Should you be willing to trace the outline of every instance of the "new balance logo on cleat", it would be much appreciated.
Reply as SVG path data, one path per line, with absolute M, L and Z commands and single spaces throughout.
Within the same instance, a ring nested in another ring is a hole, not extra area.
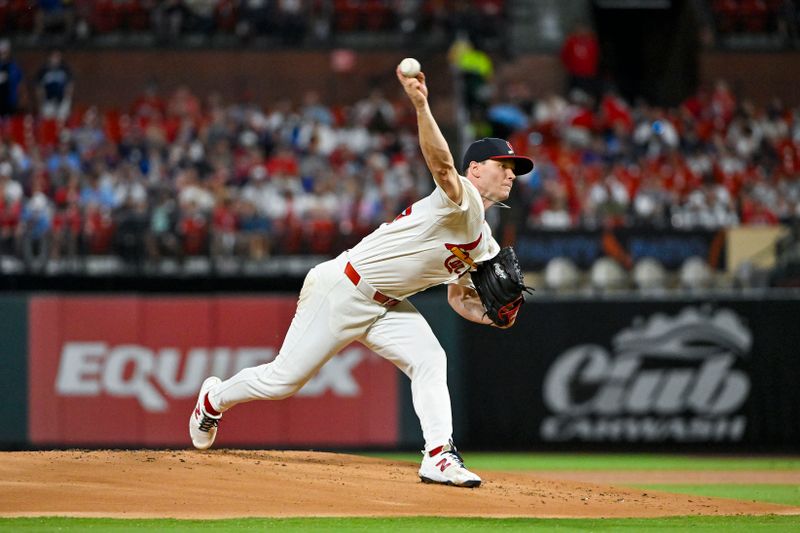
M 445 445 L 434 449 L 428 453 L 423 452 L 423 459 L 419 471 L 419 477 L 423 483 L 434 483 L 472 488 L 480 486 L 481 478 L 466 468 L 460 455 L 451 442 Z

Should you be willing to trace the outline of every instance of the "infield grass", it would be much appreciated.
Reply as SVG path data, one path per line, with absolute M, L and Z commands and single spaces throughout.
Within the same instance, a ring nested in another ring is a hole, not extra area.
M 469 467 L 479 470 L 495 470 L 518 471 L 534 470 L 543 471 L 575 470 L 598 471 L 608 470 L 627 471 L 651 470 L 668 471 L 746 471 L 751 470 L 774 471 L 785 471 L 800 470 L 800 458 L 792 457 L 689 456 L 677 455 L 635 454 L 542 454 L 520 453 L 494 453 L 476 452 L 465 454 L 465 459 Z M 748 501 L 758 501 L 796 506 L 800 506 L 800 486 L 775 484 L 633 484 L 628 486 L 681 494 L 727 498 Z M 388 459 L 417 462 L 419 454 L 408 453 L 376 453 L 371 455 Z M 795 531 L 800 531 L 800 516 L 798 522 Z
M 690 485 L 678 484 L 659 484 L 633 485 L 639 488 L 691 495 L 726 498 L 747 501 L 767 502 L 800 507 L 800 486 L 796 485 L 764 484 L 694 484 Z
M 534 453 L 491 453 L 466 451 L 463 457 L 470 468 L 490 470 L 677 470 L 710 471 L 775 470 L 800 470 L 800 457 L 776 457 L 698 456 L 642 454 L 556 454 Z M 418 453 L 374 453 L 369 455 L 386 459 L 418 462 L 422 455 Z
M 681 517 L 655 519 L 511 519 L 418 517 L 402 518 L 301 518 L 279 519 L 193 520 L 135 520 L 48 517 L 37 518 L 0 519 L 0 532 L 83 532 L 140 533 L 144 531 L 160 531 L 171 533 L 219 531 L 232 532 L 268 531 L 273 532 L 340 531 L 413 531 L 460 532 L 464 531 L 543 532 L 599 532 L 614 531 L 639 532 L 748 532 L 759 531 L 782 532 L 797 531 L 800 524 L 799 517 L 769 515 L 765 516 Z

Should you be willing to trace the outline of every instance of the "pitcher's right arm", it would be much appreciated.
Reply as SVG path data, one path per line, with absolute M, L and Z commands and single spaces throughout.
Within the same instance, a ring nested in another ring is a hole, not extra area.
M 457 204 L 461 203 L 463 191 L 461 182 L 449 147 L 431 112 L 428 101 L 428 91 L 425 81 L 425 75 L 421 72 L 415 77 L 411 78 L 403 76 L 398 66 L 396 74 L 406 93 L 416 109 L 418 124 L 418 131 L 420 147 L 427 165 L 437 185 L 443 190 L 450 200 Z

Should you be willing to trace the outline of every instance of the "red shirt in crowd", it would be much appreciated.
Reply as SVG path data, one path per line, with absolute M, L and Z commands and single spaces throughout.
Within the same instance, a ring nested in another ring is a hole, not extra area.
M 589 31 L 581 31 L 572 34 L 565 41 L 561 51 L 561 60 L 566 69 L 571 75 L 588 78 L 597 76 L 599 60 L 599 45 L 593 33 Z

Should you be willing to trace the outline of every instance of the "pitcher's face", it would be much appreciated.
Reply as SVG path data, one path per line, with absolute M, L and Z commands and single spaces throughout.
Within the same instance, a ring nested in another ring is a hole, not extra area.
M 479 163 L 480 181 L 483 186 L 483 195 L 488 198 L 494 201 L 503 201 L 507 199 L 513 186 L 513 182 L 516 177 L 514 173 L 515 163 L 513 160 L 494 160 L 490 159 Z

